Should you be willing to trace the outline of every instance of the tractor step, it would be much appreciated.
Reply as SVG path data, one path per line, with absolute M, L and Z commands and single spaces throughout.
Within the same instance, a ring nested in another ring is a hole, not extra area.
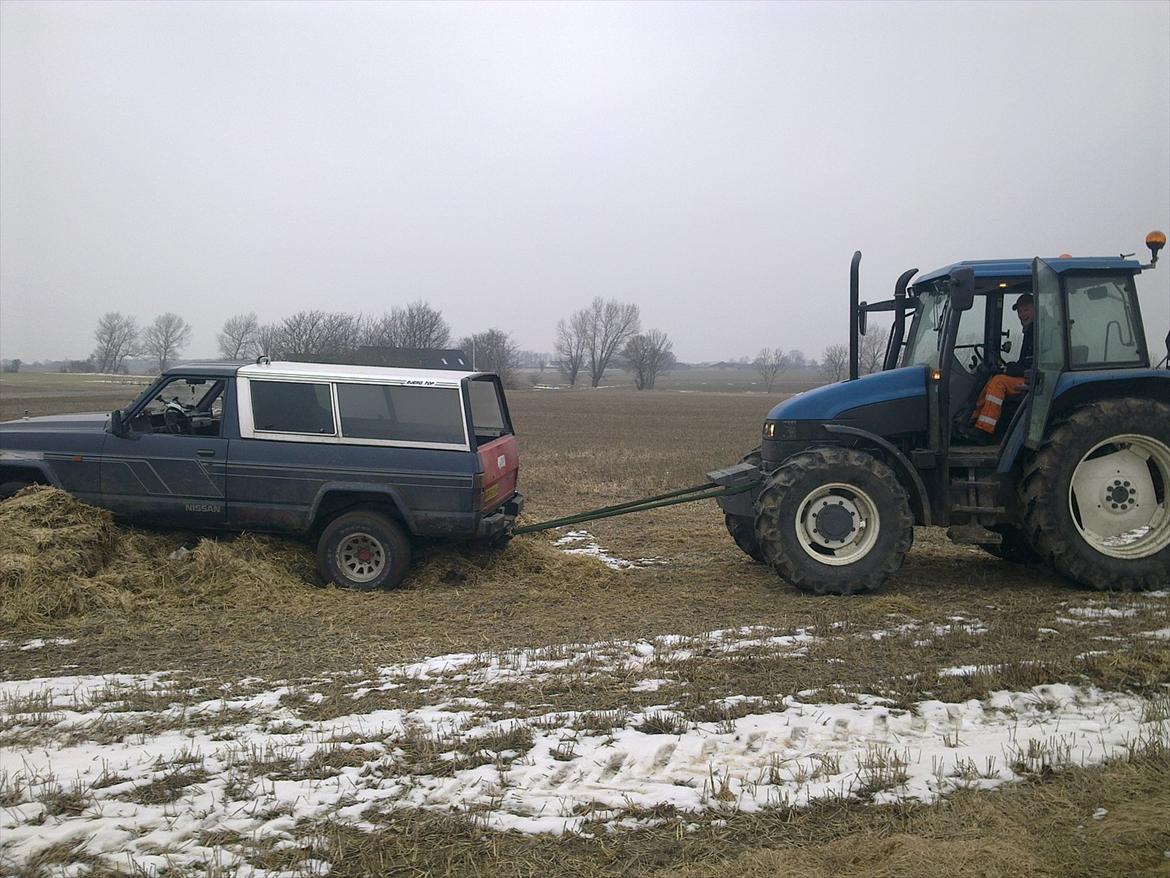
M 983 506 L 961 505 L 955 505 L 951 507 L 951 511 L 960 513 L 977 514 L 1001 515 L 1006 512 L 1005 508 L 1001 506 Z
M 952 525 L 947 532 L 947 536 L 953 543 L 965 545 L 998 545 L 1002 543 L 1003 539 L 1002 535 L 977 524 Z

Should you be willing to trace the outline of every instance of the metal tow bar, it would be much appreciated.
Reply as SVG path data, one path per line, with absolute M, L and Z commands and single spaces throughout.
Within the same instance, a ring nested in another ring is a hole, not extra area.
M 746 480 L 737 479 L 734 484 L 722 484 L 712 481 L 662 494 L 587 511 L 564 517 L 516 528 L 512 532 L 515 536 L 612 517 L 636 513 L 669 506 L 711 499 L 742 493 L 753 489 L 759 481 L 757 477 Z M 709 475 L 716 476 L 742 469 L 743 465 Z

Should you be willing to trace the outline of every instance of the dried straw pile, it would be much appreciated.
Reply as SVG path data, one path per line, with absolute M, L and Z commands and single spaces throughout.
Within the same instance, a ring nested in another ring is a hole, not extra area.
M 116 590 L 92 578 L 111 560 L 117 540 L 117 531 L 108 512 L 81 504 L 65 493 L 52 488 L 33 486 L 0 503 L 0 624 L 14 624 L 32 619 L 72 615 L 117 602 Z
M 342 628 L 351 624 L 348 613 L 369 613 L 372 600 L 383 613 L 388 608 L 374 596 L 318 587 L 313 549 L 298 541 L 255 535 L 209 537 L 173 532 L 148 532 L 114 526 L 109 512 L 90 507 L 53 488 L 33 486 L 0 503 L 0 629 L 29 629 L 64 620 L 189 620 L 197 617 L 246 625 L 263 618 L 281 617 L 346 618 Z M 445 599 L 451 590 L 474 585 L 484 601 L 497 602 L 501 592 L 511 596 L 530 593 L 544 600 L 608 583 L 616 575 L 594 558 L 566 555 L 541 538 L 520 538 L 503 551 L 473 548 L 461 543 L 419 547 L 402 593 L 380 597 L 393 600 L 395 611 L 418 613 L 415 605 Z
M 53 488 L 33 485 L 0 504 L 0 626 L 23 627 L 54 620 L 110 611 L 119 616 L 155 609 L 179 610 L 186 608 L 233 610 L 245 606 L 269 605 L 294 592 L 298 600 L 307 600 L 305 585 L 313 582 L 313 557 L 304 545 L 255 535 L 222 541 L 179 534 L 148 533 L 115 527 L 109 512 L 90 507 Z M 184 544 L 194 546 L 188 551 L 175 554 Z

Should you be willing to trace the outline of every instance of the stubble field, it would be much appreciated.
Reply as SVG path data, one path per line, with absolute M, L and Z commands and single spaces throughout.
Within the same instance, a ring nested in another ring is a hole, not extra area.
M 832 600 L 806 598 L 735 549 L 713 502 L 688 505 L 518 540 L 499 555 L 422 546 L 416 572 L 399 591 L 365 595 L 315 587 L 308 548 L 262 537 L 221 540 L 110 527 L 95 518 L 68 538 L 52 521 L 78 522 L 76 509 L 19 499 L 0 506 L 0 870 L 21 874 L 176 874 L 487 875 L 1150 874 L 1169 871 L 1170 594 L 1114 595 L 1080 591 L 1045 570 L 1008 564 L 921 530 L 903 571 L 878 595 Z M 704 471 L 735 461 L 752 446 L 772 397 L 758 392 L 515 391 L 508 396 L 522 445 L 522 482 L 533 521 L 702 481 Z M 0 416 L 112 408 L 136 394 L 63 376 L 45 388 L 0 382 Z M 13 559 L 51 554 L 89 558 L 87 571 L 41 562 L 35 588 Z

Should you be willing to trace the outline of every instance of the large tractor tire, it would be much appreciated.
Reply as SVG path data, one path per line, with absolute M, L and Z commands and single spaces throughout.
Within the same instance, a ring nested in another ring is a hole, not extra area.
M 913 519 L 907 494 L 888 465 L 863 451 L 828 446 L 793 455 L 770 475 L 757 502 L 756 535 L 767 562 L 779 575 L 805 593 L 845 595 L 874 590 L 899 569 L 913 541 Z
M 980 546 L 986 552 L 1000 559 L 1019 564 L 1037 564 L 1041 559 L 1029 542 L 1025 532 L 1011 525 L 994 525 L 989 528 L 1002 536 L 1002 542 L 997 545 L 984 544 Z
M 728 531 L 738 547 L 756 562 L 762 564 L 767 563 L 757 539 L 755 531 L 754 517 L 725 514 L 725 523 Z M 758 467 L 763 463 L 759 447 L 740 458 L 740 463 L 749 463 Z
M 1170 581 L 1170 404 L 1144 399 L 1116 399 L 1078 408 L 1051 429 L 1050 435 L 1025 470 L 1020 489 L 1028 538 L 1042 560 L 1067 577 L 1095 589 L 1132 591 L 1165 587 Z

